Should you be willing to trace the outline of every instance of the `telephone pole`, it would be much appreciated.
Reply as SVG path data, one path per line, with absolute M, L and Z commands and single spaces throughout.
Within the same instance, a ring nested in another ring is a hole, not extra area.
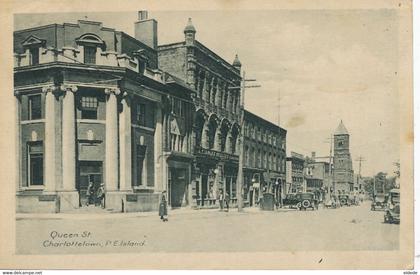
M 248 88 L 255 88 L 262 87 L 259 85 L 246 85 L 247 82 L 252 82 L 257 80 L 255 79 L 246 79 L 246 74 L 244 70 L 242 78 L 241 85 L 240 87 L 231 87 L 228 89 L 236 89 L 240 88 L 241 90 L 240 116 L 240 120 L 239 151 L 239 162 L 237 182 L 238 184 L 237 188 L 239 193 L 237 196 L 238 211 L 240 212 L 243 211 L 243 169 L 244 163 L 243 165 L 244 137 L 244 115 L 245 111 L 244 107 L 245 89 Z
M 359 171 L 357 179 L 357 183 L 359 191 L 360 193 L 360 185 L 359 181 L 361 177 L 361 164 L 364 160 L 365 161 L 367 160 L 362 157 L 362 156 L 358 156 L 360 157 L 355 160 L 359 162 Z
M 327 190 L 329 195 L 331 195 L 330 192 L 330 188 L 332 184 L 333 186 L 334 195 L 336 195 L 336 193 L 335 182 L 333 181 L 332 174 L 332 165 L 333 155 L 332 157 L 333 149 L 333 141 L 334 139 L 332 134 L 329 138 L 327 138 L 325 142 L 326 142 L 330 143 L 329 160 L 329 179 L 328 190 Z

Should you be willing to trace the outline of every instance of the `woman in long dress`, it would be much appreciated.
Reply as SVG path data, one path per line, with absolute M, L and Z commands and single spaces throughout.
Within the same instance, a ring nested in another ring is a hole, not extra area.
M 167 215 L 168 215 L 167 207 L 166 192 L 167 191 L 163 191 L 162 193 L 160 202 L 159 207 L 159 213 L 160 219 L 164 222 L 168 221 Z

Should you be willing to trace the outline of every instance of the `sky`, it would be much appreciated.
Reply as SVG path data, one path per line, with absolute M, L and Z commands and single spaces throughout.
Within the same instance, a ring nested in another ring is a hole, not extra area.
M 319 156 L 329 156 L 329 139 L 342 119 L 350 135 L 350 147 L 355 173 L 359 173 L 356 158 L 362 156 L 365 160 L 362 164 L 362 176 L 369 176 L 380 171 L 392 174 L 394 168 L 393 163 L 399 159 L 398 60 L 398 16 L 393 10 L 378 9 L 374 10 L 336 10 L 204 11 L 149 11 L 149 17 L 158 20 L 158 36 L 159 44 L 178 42 L 184 39 L 183 29 L 190 17 L 197 31 L 195 38 L 230 63 L 237 53 L 248 78 L 256 78 L 262 88 L 246 89 L 245 104 L 246 109 L 276 124 L 280 125 L 287 130 L 287 152 L 293 151 L 309 156 L 313 150 Z M 78 19 L 101 21 L 105 27 L 110 27 L 133 35 L 137 11 L 112 13 L 81 13 L 21 14 L 15 16 L 15 30 L 48 24 L 65 22 L 76 23 Z

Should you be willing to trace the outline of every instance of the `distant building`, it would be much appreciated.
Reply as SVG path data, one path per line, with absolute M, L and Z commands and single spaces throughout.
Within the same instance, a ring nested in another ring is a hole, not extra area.
M 287 157 L 286 170 L 286 193 L 290 193 L 305 192 L 306 189 L 305 184 L 304 170 L 305 164 L 305 159 L 303 155 L 295 152 L 291 152 L 291 156 Z
M 338 193 L 344 193 L 348 192 L 353 191 L 354 187 L 354 174 L 352 164 L 352 160 L 349 147 L 350 145 L 350 136 L 342 121 L 341 121 L 339 125 L 334 134 L 334 185 Z
M 329 187 L 332 186 L 332 174 L 330 174 L 330 167 L 329 162 L 323 161 L 315 161 L 314 159 L 310 159 L 310 160 L 306 165 L 307 172 L 305 173 L 306 185 L 307 192 L 314 192 L 317 190 L 321 192 L 327 192 Z

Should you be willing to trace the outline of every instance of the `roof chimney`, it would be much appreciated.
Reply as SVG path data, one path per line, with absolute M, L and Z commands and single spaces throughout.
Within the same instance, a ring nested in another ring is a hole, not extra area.
M 135 38 L 146 45 L 154 49 L 157 49 L 158 42 L 157 31 L 157 21 L 154 19 L 148 19 L 148 12 L 146 11 L 139 11 L 138 14 L 138 20 L 135 24 Z
M 311 156 L 312 160 L 315 160 L 316 158 L 316 152 L 312 151 L 314 152 L 311 152 Z

